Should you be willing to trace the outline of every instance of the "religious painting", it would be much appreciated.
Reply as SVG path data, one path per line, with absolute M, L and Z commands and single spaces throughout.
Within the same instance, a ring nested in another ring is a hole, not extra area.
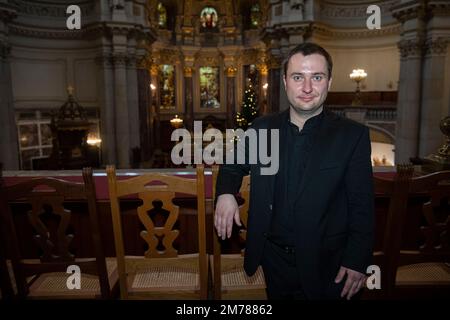
M 160 75 L 159 80 L 160 102 L 160 108 L 165 110 L 170 109 L 176 109 L 175 76 L 175 66 L 171 65 L 164 64 L 159 66 Z
M 201 108 L 214 109 L 220 108 L 220 78 L 219 67 L 202 67 L 199 69 L 200 83 L 200 104 Z
M 202 28 L 207 29 L 212 29 L 216 27 L 218 22 L 218 16 L 217 12 L 214 8 L 210 7 L 205 7 L 201 12 L 200 16 L 200 20 Z

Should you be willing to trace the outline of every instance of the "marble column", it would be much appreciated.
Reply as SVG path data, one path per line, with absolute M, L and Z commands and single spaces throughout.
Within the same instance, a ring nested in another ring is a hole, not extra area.
M 151 132 L 153 123 L 152 123 L 150 114 L 151 110 L 151 101 L 150 76 L 149 71 L 145 64 L 141 64 L 137 70 L 138 83 L 139 105 L 139 126 L 141 147 L 142 151 L 143 161 L 148 161 L 150 159 L 154 145 L 152 138 Z
M 236 112 L 235 107 L 235 98 L 236 76 L 237 68 L 232 66 L 228 66 L 226 70 L 227 80 L 226 86 L 227 90 L 226 108 L 227 114 L 227 128 L 234 128 L 235 124 L 235 116 Z
M 427 39 L 425 43 L 425 55 L 422 66 L 423 70 L 422 85 L 422 104 L 420 128 L 419 153 L 419 157 L 426 157 L 432 154 L 436 154 L 441 146 L 445 139 L 440 130 L 440 121 L 449 115 L 449 111 L 448 107 L 450 98 L 449 92 L 450 82 L 450 10 L 450 1 L 427 1 Z
M 151 94 L 152 108 L 153 129 L 152 133 L 154 138 L 155 144 L 155 149 L 161 149 L 160 127 L 159 108 L 159 97 L 158 93 L 159 89 L 158 74 L 158 64 L 152 64 L 150 69 L 151 81 L 154 87 Z
M 16 8 L 7 4 L 7 1 L 3 0 L 0 3 L 0 161 L 3 165 L 3 170 L 15 170 L 19 169 L 19 153 L 18 137 L 15 116 L 11 75 L 10 56 L 11 49 L 8 37 L 9 32 L 8 23 L 17 17 Z
M 191 67 L 184 67 L 184 78 L 185 100 L 185 119 L 184 123 L 185 127 L 189 130 L 193 130 L 194 113 L 193 106 L 193 70 L 195 70 Z
M 116 164 L 118 168 L 129 168 L 131 159 L 130 154 L 130 135 L 129 116 L 127 90 L 127 72 L 126 67 L 127 59 L 126 55 L 122 53 L 118 53 L 113 56 L 114 66 L 114 77 L 115 81 L 114 86 L 115 110 L 115 115 L 116 133 L 115 140 L 117 148 L 117 162 Z
M 136 56 L 133 54 L 128 54 L 126 62 L 126 73 L 127 83 L 126 87 L 127 91 L 128 122 L 129 128 L 129 135 L 130 151 L 134 150 L 138 153 L 133 152 L 130 154 L 131 158 L 131 163 L 133 167 L 137 167 L 141 161 L 140 140 L 140 125 L 139 116 L 138 93 L 137 73 L 136 68 Z
M 399 46 L 401 53 L 400 72 L 398 90 L 397 113 L 395 159 L 395 163 L 408 163 L 410 158 L 418 156 L 418 146 L 420 118 L 420 106 L 422 67 L 422 43 L 418 40 L 408 40 L 400 42 Z
M 101 159 L 103 165 L 116 164 L 115 123 L 114 89 L 114 78 L 112 57 L 106 54 L 98 57 L 96 59 L 98 70 L 98 84 L 99 82 L 98 90 L 100 114 L 101 126 L 100 124 L 102 144 L 101 142 L 102 161 Z
M 17 131 L 15 117 L 13 99 L 10 64 L 9 59 L 10 49 L 9 45 L 5 42 L 0 41 L 0 162 L 2 162 L 4 170 L 16 170 L 19 168 L 18 143 Z
M 444 102 L 446 92 L 450 89 L 444 87 L 445 79 L 445 73 L 442 68 L 445 66 L 447 50 L 447 41 L 441 38 L 427 40 L 426 45 L 426 52 L 423 64 L 422 87 L 420 125 L 419 156 L 424 157 L 437 152 L 444 141 L 444 137 L 440 130 L 440 122 L 442 118 L 449 114 L 443 115 Z
M 393 8 L 393 16 L 397 18 L 402 24 L 402 37 L 398 45 L 401 57 L 400 62 L 400 70 L 398 90 L 396 135 L 395 148 L 395 161 L 397 164 L 402 163 L 408 163 L 411 157 L 417 157 L 419 153 L 418 143 L 420 135 L 420 118 L 422 83 L 422 63 L 426 30 L 426 10 L 422 3 L 403 3 Z

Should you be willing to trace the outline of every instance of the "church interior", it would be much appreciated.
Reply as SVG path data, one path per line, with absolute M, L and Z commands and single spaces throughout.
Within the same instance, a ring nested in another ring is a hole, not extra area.
M 201 120 L 201 133 L 213 128 L 224 134 L 227 129 L 247 128 L 255 118 L 289 109 L 282 76 L 282 64 L 289 51 L 300 43 L 313 42 L 323 46 L 333 57 L 333 81 L 324 106 L 329 110 L 370 127 L 375 194 L 376 232 L 374 260 L 382 276 L 366 286 L 363 298 L 382 299 L 450 297 L 450 187 L 436 181 L 450 180 L 450 103 L 450 1 L 438 0 L 109 0 L 0 0 L 0 129 L 1 293 L 2 299 L 39 298 L 55 299 L 68 294 L 70 298 L 137 298 L 264 299 L 264 278 L 259 272 L 250 279 L 242 271 L 243 230 L 234 230 L 230 241 L 219 241 L 212 228 L 216 166 L 210 163 L 174 163 L 171 152 L 177 143 L 172 134 L 179 128 L 192 135 Z M 80 278 L 92 286 L 87 291 L 66 289 L 67 265 L 78 265 L 88 272 Z M 239 197 L 244 224 L 248 207 L 249 181 L 245 179 Z M 159 278 L 147 270 L 163 270 L 164 259 L 169 259 L 169 270 Z M 155 181 L 165 181 L 170 188 L 162 190 Z M 53 269 L 45 269 L 44 264 L 54 264 Z M 184 283 L 179 289 L 174 278 Z M 153 257 L 160 260 L 147 265 Z

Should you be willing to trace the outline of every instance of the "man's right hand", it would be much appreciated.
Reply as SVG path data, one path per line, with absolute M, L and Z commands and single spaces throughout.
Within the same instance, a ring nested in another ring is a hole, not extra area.
M 222 194 L 217 198 L 217 202 L 216 207 L 214 219 L 214 224 L 218 234 L 218 237 L 223 239 L 231 237 L 232 230 L 233 226 L 233 218 L 238 226 L 241 226 L 238 204 L 235 198 L 232 194 Z

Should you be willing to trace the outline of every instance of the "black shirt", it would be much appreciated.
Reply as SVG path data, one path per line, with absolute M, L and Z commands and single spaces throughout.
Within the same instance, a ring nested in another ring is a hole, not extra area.
M 284 130 L 286 139 L 279 142 L 285 144 L 285 148 L 280 148 L 283 154 L 280 154 L 280 167 L 275 179 L 275 188 L 273 206 L 273 213 L 269 237 L 273 240 L 284 245 L 294 246 L 294 240 L 295 230 L 293 229 L 295 212 L 294 207 L 299 186 L 303 177 L 306 165 L 315 137 L 322 122 L 323 116 L 323 111 L 318 115 L 314 116 L 306 121 L 302 130 L 290 121 L 290 116 L 286 124 L 283 124 L 281 130 Z

